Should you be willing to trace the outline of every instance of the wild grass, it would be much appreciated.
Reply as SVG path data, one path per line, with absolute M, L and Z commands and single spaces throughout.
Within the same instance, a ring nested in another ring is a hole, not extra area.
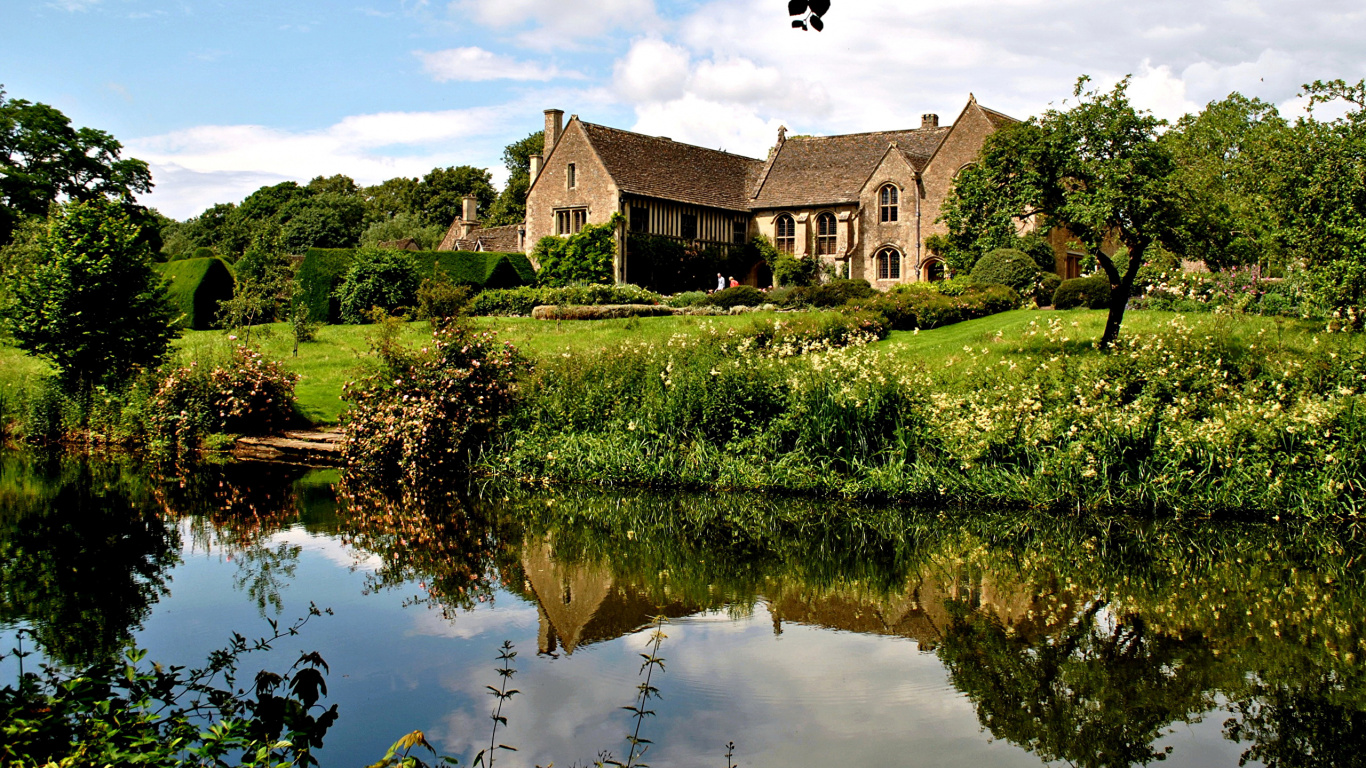
M 1357 515 L 1366 478 L 1366 404 L 1360 403 L 1366 364 L 1360 335 L 1319 333 L 1311 323 L 1210 314 L 1193 320 L 1169 313 L 1144 313 L 1128 326 L 1124 343 L 1110 355 L 1095 349 L 1102 312 L 1017 312 L 929 332 L 792 357 L 680 337 L 663 345 L 641 343 L 545 360 L 526 388 L 524 405 L 484 462 L 488 470 L 530 479 L 685 488 L 746 489 L 901 501 L 938 506 L 969 505 L 1307 516 Z

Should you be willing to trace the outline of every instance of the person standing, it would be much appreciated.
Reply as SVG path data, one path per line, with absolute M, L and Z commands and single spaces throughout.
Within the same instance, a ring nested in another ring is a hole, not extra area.
M 741 284 L 733 277 L 729 278 L 729 287 L 737 287 Z
M 727 285 L 725 277 L 722 274 L 718 272 L 717 277 L 717 281 L 716 290 L 719 291 L 725 289 Z

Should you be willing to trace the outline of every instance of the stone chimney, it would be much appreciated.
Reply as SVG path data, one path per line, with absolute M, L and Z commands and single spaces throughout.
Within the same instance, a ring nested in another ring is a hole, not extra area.
M 531 155 L 529 158 L 530 164 L 529 171 L 530 181 L 533 182 L 538 178 L 542 165 L 542 155 Z
M 544 152 L 547 156 L 554 147 L 562 133 L 563 129 L 563 119 L 564 111 L 557 109 L 547 109 L 545 113 L 544 146 Z
M 927 113 L 922 115 L 922 124 L 921 129 L 929 129 L 939 127 L 939 116 L 934 113 Z
M 463 208 L 461 222 L 461 232 L 460 239 L 469 239 L 470 235 L 477 225 L 476 210 L 476 198 L 470 194 L 463 197 Z

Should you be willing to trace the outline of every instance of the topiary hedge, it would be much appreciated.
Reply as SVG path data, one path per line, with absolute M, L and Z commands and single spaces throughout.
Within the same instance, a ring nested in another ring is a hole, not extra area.
M 427 279 L 438 269 L 446 273 L 454 284 L 470 286 L 474 290 L 501 289 L 535 284 L 536 272 L 525 254 L 515 253 L 458 251 L 419 251 L 409 253 L 420 276 Z M 334 295 L 350 267 L 357 249 L 331 249 L 313 248 L 306 252 L 297 277 L 300 284 L 303 302 L 308 308 L 310 317 L 322 318 L 331 323 L 340 322 L 340 307 Z
M 943 295 L 933 290 L 890 291 L 870 299 L 851 301 L 842 311 L 875 312 L 885 317 L 892 330 L 928 329 L 986 316 L 1018 308 L 1022 300 L 1019 294 L 1007 286 L 996 284 L 971 286 L 958 296 Z
M 1086 307 L 1093 309 L 1106 309 L 1110 298 L 1110 286 L 1108 277 L 1102 272 L 1091 276 L 1062 281 L 1053 296 L 1053 307 L 1058 310 Z
M 231 269 L 219 257 L 186 259 L 154 265 L 168 283 L 168 299 L 177 314 L 181 316 L 180 326 L 188 329 L 203 330 L 214 328 L 220 302 L 233 298 L 235 282 Z
M 971 274 L 972 280 L 976 283 L 1005 285 L 1022 294 L 1030 294 L 1038 283 L 1040 276 L 1040 270 L 1034 259 L 1023 251 L 1007 248 L 1000 248 L 992 251 L 983 256 L 973 268 Z
M 836 279 L 822 284 L 793 288 L 791 292 L 784 295 L 784 306 L 808 306 L 825 308 L 842 306 L 852 300 L 871 298 L 877 293 L 865 279 Z

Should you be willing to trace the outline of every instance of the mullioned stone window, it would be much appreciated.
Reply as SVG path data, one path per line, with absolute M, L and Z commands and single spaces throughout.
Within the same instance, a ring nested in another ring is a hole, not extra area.
M 896 249 L 888 247 L 881 250 L 877 255 L 878 280 L 897 280 L 901 278 L 901 255 Z
M 795 222 L 792 216 L 788 214 L 780 214 L 775 221 L 775 246 L 779 251 L 790 254 L 795 251 Z
M 817 255 L 834 255 L 836 247 L 836 220 L 834 214 L 826 212 L 821 214 L 817 219 Z
M 899 191 L 894 185 L 888 184 L 881 188 L 879 195 L 880 199 L 880 221 L 885 223 L 898 221 L 899 195 Z

